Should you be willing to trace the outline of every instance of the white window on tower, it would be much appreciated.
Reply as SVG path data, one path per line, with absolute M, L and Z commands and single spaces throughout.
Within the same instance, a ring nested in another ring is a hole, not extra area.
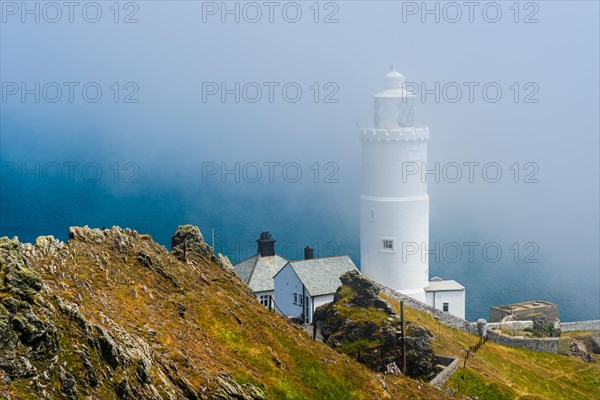
M 298 304 L 298 295 L 297 293 L 293 293 L 293 304 L 296 305 Z
M 395 243 L 394 238 L 381 238 L 381 251 L 383 252 L 387 252 L 392 253 L 396 251 L 395 248 Z
M 449 310 L 449 304 L 448 302 L 444 302 L 443 305 L 443 310 L 444 312 L 448 312 Z

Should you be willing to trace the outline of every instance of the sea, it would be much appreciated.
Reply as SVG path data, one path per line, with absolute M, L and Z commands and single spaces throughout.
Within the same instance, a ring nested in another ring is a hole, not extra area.
M 68 240 L 68 226 L 84 226 L 108 228 L 114 225 L 131 228 L 150 235 L 159 243 L 170 249 L 171 236 L 180 224 L 193 224 L 199 227 L 207 243 L 236 263 L 256 253 L 256 241 L 262 231 L 269 231 L 276 242 L 276 252 L 289 259 L 301 259 L 305 245 L 313 246 L 317 257 L 348 254 L 360 269 L 359 222 L 359 195 L 357 187 L 341 187 L 337 185 L 315 185 L 309 182 L 297 185 L 238 183 L 234 184 L 204 183 L 197 179 L 186 179 L 184 174 L 144 185 L 134 179 L 125 185 L 120 177 L 115 183 L 109 170 L 105 169 L 103 181 L 60 178 L 60 182 L 37 176 L 13 177 L 5 175 L 0 183 L 0 236 L 18 237 L 22 242 L 33 242 L 40 235 L 52 235 L 63 241 Z M 448 226 L 433 209 L 430 225 L 430 241 L 446 244 L 436 253 L 429 249 L 430 275 L 456 280 L 466 288 L 466 318 L 471 321 L 488 317 L 491 306 L 530 300 L 547 300 L 558 304 L 561 321 L 600 319 L 599 282 L 567 266 L 555 265 L 550 261 L 537 259 L 535 244 L 518 243 L 519 252 L 510 242 L 491 244 L 482 240 L 470 256 L 463 242 L 454 239 L 468 237 L 471 242 L 477 242 L 477 238 L 459 234 L 468 224 Z M 495 253 L 499 246 L 504 255 L 497 261 Z M 487 243 L 486 254 L 481 250 Z

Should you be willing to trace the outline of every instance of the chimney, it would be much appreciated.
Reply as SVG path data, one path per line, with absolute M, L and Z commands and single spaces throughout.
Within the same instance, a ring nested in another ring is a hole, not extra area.
M 314 249 L 310 246 L 306 246 L 304 249 L 304 259 L 306 260 L 313 259 L 314 257 Z
M 271 238 L 271 234 L 267 231 L 265 231 L 260 234 L 260 239 L 257 240 L 258 246 L 258 254 L 263 257 L 273 256 L 275 255 L 274 242 L 276 241 Z

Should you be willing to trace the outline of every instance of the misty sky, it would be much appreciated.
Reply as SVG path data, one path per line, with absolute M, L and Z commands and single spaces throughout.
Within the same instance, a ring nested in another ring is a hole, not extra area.
M 552 1 L 520 3 L 517 16 L 513 2 L 497 2 L 503 15 L 493 24 L 496 9 L 481 1 L 469 21 L 468 8 L 461 6 L 462 17 L 452 24 L 456 12 L 432 1 L 427 5 L 440 8 L 440 21 L 418 9 L 422 2 L 362 1 L 314 2 L 297 2 L 303 16 L 293 24 L 295 6 L 279 1 L 270 23 L 267 8 L 259 1 L 263 18 L 251 24 L 255 10 L 247 8 L 237 24 L 234 15 L 211 14 L 222 2 L 160 1 L 122 2 L 116 24 L 113 2 L 99 2 L 103 15 L 97 23 L 87 23 L 78 7 L 70 24 L 66 7 L 57 23 L 46 22 L 56 14 L 48 8 L 38 23 L 17 9 L 23 3 L 2 1 L 0 69 L 2 85 L 0 157 L 3 162 L 38 162 L 93 161 L 103 164 L 135 162 L 139 167 L 139 185 L 112 187 L 114 191 L 177 190 L 202 186 L 202 163 L 298 162 L 306 177 L 297 185 L 278 178 L 277 188 L 291 206 L 302 204 L 333 209 L 358 224 L 358 198 L 360 187 L 360 145 L 357 127 L 372 125 L 372 95 L 383 88 L 383 78 L 392 63 L 409 81 L 433 90 L 440 83 L 440 102 L 432 94 L 417 98 L 416 123 L 430 126 L 429 163 L 497 162 L 504 176 L 496 183 L 488 183 L 477 169 L 474 182 L 429 182 L 432 237 L 460 241 L 538 242 L 539 256 L 551 275 L 585 274 L 598 283 L 599 255 L 599 7 L 596 1 Z M 45 101 L 54 94 L 52 86 L 37 104 L 33 95 L 12 94 L 12 83 L 23 84 L 77 82 L 72 104 L 65 89 L 56 104 Z M 237 104 L 234 95 L 209 95 L 205 92 L 212 82 L 232 88 L 255 82 L 263 89 L 262 98 L 254 103 L 253 85 Z M 227 194 L 241 201 L 248 196 L 261 196 L 261 188 L 269 186 L 263 180 L 257 184 L 227 182 Z M 327 162 L 336 163 L 338 184 L 312 183 L 309 166 L 318 161 L 321 172 Z M 83 99 L 81 87 L 92 81 L 102 88 L 102 97 L 94 104 Z M 302 97 L 295 103 L 286 100 L 281 88 L 289 82 L 302 89 Z M 273 103 L 268 100 L 266 81 L 275 85 Z M 525 175 L 535 169 L 536 183 L 523 183 Z M 497 102 L 490 101 L 497 86 L 503 91 Z M 465 82 L 475 86 L 472 103 Z M 455 86 L 462 87 L 462 96 L 456 101 Z M 514 184 L 514 162 L 521 173 Z M 114 103 L 116 81 L 119 87 L 118 102 Z M 137 19 L 138 23 L 122 23 L 125 18 Z M 0 232 L 13 237 L 19 231 Z M 484 96 L 482 87 L 492 86 Z

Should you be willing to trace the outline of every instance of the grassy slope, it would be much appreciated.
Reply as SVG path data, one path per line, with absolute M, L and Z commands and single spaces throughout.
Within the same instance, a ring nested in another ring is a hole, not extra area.
M 67 247 L 69 254 L 66 263 L 50 256 L 29 266 L 42 275 L 54 293 L 78 304 L 83 315 L 89 320 L 101 325 L 106 324 L 107 317 L 150 344 L 154 352 L 174 363 L 181 374 L 195 387 L 206 386 L 207 378 L 221 372 L 230 373 L 238 383 L 250 382 L 264 389 L 269 399 L 338 399 L 444 398 L 439 391 L 404 377 L 384 376 L 372 372 L 345 355 L 339 354 L 324 344 L 312 341 L 304 332 L 283 318 L 261 306 L 234 274 L 222 270 L 211 261 L 209 255 L 198 256 L 191 262 L 184 263 L 177 260 L 148 236 L 140 235 L 126 253 L 119 253 L 108 243 L 97 244 L 71 240 Z M 74 333 L 66 319 L 58 322 L 63 348 L 59 362 L 67 361 L 74 369 L 82 368 L 73 350 L 81 338 Z M 179 292 L 164 276 L 141 265 L 135 258 L 140 250 L 161 261 L 164 270 L 176 277 L 184 290 Z M 15 380 L 5 391 L 14 398 L 36 398 L 25 380 Z M 187 306 L 184 319 L 177 314 L 177 302 Z M 102 398 L 112 398 L 110 391 L 95 393 Z M 155 337 L 148 333 L 149 328 L 156 332 Z
M 460 388 L 457 392 L 468 395 L 476 395 L 483 399 L 511 399 L 515 398 L 528 399 L 598 399 L 600 391 L 600 363 L 587 363 L 578 358 L 547 353 L 540 353 L 517 348 L 507 347 L 488 342 L 473 356 L 469 358 L 465 370 L 461 367 L 445 387 Z M 478 338 L 465 332 L 452 329 L 438 322 L 429 314 L 405 307 L 406 318 L 424 325 L 436 335 L 433 346 L 436 353 L 458 357 L 464 360 L 466 348 L 476 343 Z M 399 305 L 395 300 L 387 299 L 399 310 Z M 600 362 L 600 357 L 595 358 Z

